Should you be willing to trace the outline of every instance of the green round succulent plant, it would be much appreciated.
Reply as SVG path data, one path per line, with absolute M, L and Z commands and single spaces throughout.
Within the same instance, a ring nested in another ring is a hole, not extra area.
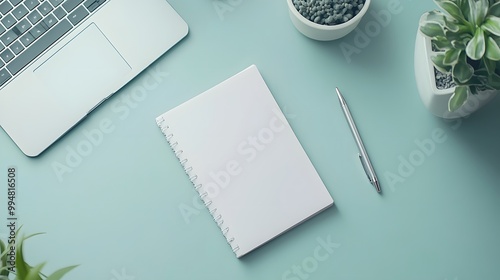
M 422 16 L 420 23 L 420 30 L 425 36 L 429 37 L 437 54 L 431 58 L 435 67 L 443 73 L 451 73 L 455 86 L 454 92 L 449 101 L 449 110 L 454 111 L 461 107 L 466 101 L 469 94 L 476 94 L 481 91 L 490 90 L 500 90 L 500 0 L 433 0 L 442 9 L 428 12 Z

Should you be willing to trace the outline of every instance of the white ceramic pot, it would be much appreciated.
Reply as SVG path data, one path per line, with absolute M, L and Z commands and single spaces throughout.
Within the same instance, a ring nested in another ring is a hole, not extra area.
M 359 23 L 361 19 L 366 13 L 369 7 L 371 0 L 366 0 L 364 5 L 360 12 L 347 22 L 341 24 L 333 25 L 324 25 L 315 23 L 306 18 L 299 13 L 293 4 L 292 0 L 287 0 L 288 7 L 291 20 L 295 27 L 303 34 L 308 37 L 312 39 L 323 41 L 328 41 L 337 39 L 343 37 L 355 29 Z
M 454 87 L 446 89 L 438 89 L 436 85 L 436 81 L 433 63 L 430 57 L 436 53 L 432 51 L 431 40 L 425 36 L 418 29 L 416 38 L 414 58 L 415 76 L 420 97 L 426 108 L 433 114 L 440 117 L 448 119 L 458 118 L 467 116 L 476 111 L 495 97 L 498 91 L 488 91 L 480 92 L 475 95 L 470 95 L 464 105 L 454 112 L 449 112 L 448 107 L 448 102 L 454 91 Z

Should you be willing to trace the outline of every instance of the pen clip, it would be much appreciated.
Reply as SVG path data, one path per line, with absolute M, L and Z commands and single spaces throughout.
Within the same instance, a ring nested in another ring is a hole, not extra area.
M 362 155 L 360 154 L 358 154 L 360 160 L 366 175 L 367 175 L 368 178 L 370 183 L 373 183 L 372 178 L 371 178 L 367 167 L 364 160 L 363 159 Z

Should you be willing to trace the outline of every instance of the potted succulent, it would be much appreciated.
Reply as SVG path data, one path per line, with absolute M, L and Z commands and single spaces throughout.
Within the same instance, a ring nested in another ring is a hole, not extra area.
M 45 276 L 41 271 L 46 263 L 44 263 L 34 266 L 29 265 L 24 258 L 23 246 L 25 240 L 38 234 L 27 236 L 18 237 L 19 229 L 16 233 L 15 248 L 10 245 L 15 241 L 11 241 L 6 244 L 0 239 L 0 280 L 59 280 L 67 273 L 77 266 L 71 266 L 60 269 L 48 276 Z
M 366 13 L 370 4 L 371 0 L 287 0 L 290 18 L 293 24 L 301 33 L 310 38 L 322 41 L 328 41 L 338 39 L 346 35 L 356 28 L 362 18 Z
M 494 97 L 500 88 L 500 0 L 433 0 L 441 10 L 436 10 L 425 13 L 420 19 L 415 48 L 415 72 L 418 90 L 422 101 L 433 114 L 445 118 L 451 118 L 464 117 L 478 109 Z

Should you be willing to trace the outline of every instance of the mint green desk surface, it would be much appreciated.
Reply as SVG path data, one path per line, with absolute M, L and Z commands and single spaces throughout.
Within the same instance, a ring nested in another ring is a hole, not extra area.
M 0 134 L 1 238 L 7 238 L 7 168 L 14 165 L 18 170 L 16 216 L 25 233 L 46 232 L 27 241 L 25 248 L 27 261 L 34 265 L 47 260 L 44 270 L 47 274 L 66 265 L 80 264 L 65 279 L 146 280 L 157 279 L 381 279 L 429 280 L 500 279 L 500 147 L 500 102 L 498 98 L 470 117 L 462 120 L 446 121 L 432 116 L 423 106 L 417 93 L 413 68 L 414 40 L 420 14 L 436 7 L 432 1 L 375 0 L 357 30 L 371 35 L 364 40 L 355 32 L 335 42 L 317 42 L 303 36 L 292 26 L 285 1 L 244 0 L 192 1 L 169 0 L 190 26 L 190 35 L 38 158 L 25 157 L 2 130 Z M 335 201 L 333 207 L 239 260 L 235 257 L 208 212 L 199 205 L 196 194 L 155 123 L 155 117 L 237 73 L 251 64 L 256 64 Z M 341 89 L 350 107 L 381 182 L 383 194 L 377 194 L 368 181 L 357 156 L 357 149 L 334 92 L 336 85 Z M 386 14 L 389 6 L 394 12 L 380 24 L 373 13 Z M 342 49 L 351 51 L 349 56 Z

